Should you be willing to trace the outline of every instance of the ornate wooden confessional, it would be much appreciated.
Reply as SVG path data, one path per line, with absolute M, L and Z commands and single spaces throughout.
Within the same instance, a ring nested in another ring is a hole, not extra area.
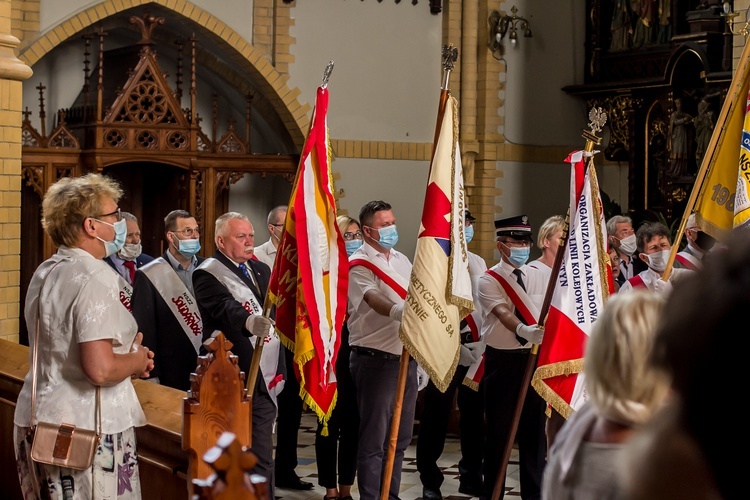
M 33 128 L 26 108 L 22 128 L 22 173 L 24 182 L 21 205 L 21 305 L 25 299 L 25 291 L 36 267 L 56 250 L 41 228 L 41 200 L 48 187 L 62 177 L 83 175 L 90 172 L 103 173 L 120 181 L 125 193 L 119 207 L 138 216 L 141 225 L 143 251 L 156 257 L 164 252 L 163 218 L 171 209 L 185 209 L 195 216 L 201 229 L 202 255 L 210 255 L 214 250 L 214 219 L 228 210 L 229 188 L 247 173 L 279 176 L 292 183 L 300 159 L 298 155 L 270 154 L 253 154 L 250 145 L 251 95 L 246 98 L 246 128 L 244 136 L 237 132 L 232 121 L 224 136 L 217 138 L 217 95 L 213 96 L 213 131 L 210 138 L 202 129 L 196 111 L 196 38 L 186 40 L 190 55 L 189 109 L 181 109 L 182 83 L 182 45 L 177 63 L 177 90 L 172 90 L 158 64 L 151 33 L 156 24 L 164 24 L 164 18 L 147 15 L 130 18 L 130 22 L 140 27 L 141 39 L 136 45 L 104 52 L 104 41 L 107 34 L 102 28 L 98 33 L 99 64 L 90 72 L 90 36 L 85 37 L 84 70 L 84 85 L 73 106 L 57 112 L 56 126 L 48 135 L 45 129 L 44 85 L 38 84 L 41 131 Z M 24 344 L 26 329 L 22 323 L 21 339 Z
M 589 107 L 600 106 L 607 112 L 610 137 L 604 154 L 607 160 L 621 162 L 628 166 L 628 194 L 627 205 L 637 224 L 644 219 L 654 220 L 660 213 L 668 223 L 681 218 L 707 143 L 726 94 L 732 75 L 732 35 L 718 0 L 587 0 L 586 23 L 586 60 L 584 84 L 565 87 L 565 92 L 585 98 Z

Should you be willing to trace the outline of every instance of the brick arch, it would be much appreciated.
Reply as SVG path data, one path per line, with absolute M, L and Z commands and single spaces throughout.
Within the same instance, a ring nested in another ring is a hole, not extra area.
M 309 127 L 309 105 L 300 103 L 297 98 L 300 92 L 297 88 L 291 89 L 285 84 L 289 77 L 280 73 L 272 66 L 263 52 L 253 46 L 235 31 L 215 16 L 186 0 L 104 0 L 64 20 L 32 42 L 17 57 L 31 67 L 56 47 L 99 21 L 130 8 L 148 4 L 157 4 L 166 9 L 193 21 L 225 43 L 228 51 L 229 59 L 235 62 L 252 75 L 286 126 L 294 142 L 301 151 L 305 138 L 304 133 Z

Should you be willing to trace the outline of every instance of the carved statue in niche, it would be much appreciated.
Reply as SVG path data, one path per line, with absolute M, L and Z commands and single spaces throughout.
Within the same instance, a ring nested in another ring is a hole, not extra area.
M 658 27 L 656 37 L 656 44 L 665 44 L 670 42 L 671 38 L 671 26 L 670 22 L 671 14 L 671 0 L 658 0 Z
M 681 177 L 687 175 L 692 143 L 691 132 L 690 128 L 693 124 L 693 117 L 682 110 L 682 99 L 677 97 L 674 101 L 674 110 L 670 118 L 668 134 L 668 145 L 670 164 L 668 172 L 669 177 L 674 178 Z
M 613 0 L 614 4 L 610 29 L 611 33 L 611 42 L 609 50 L 611 52 L 628 50 L 630 46 L 631 37 L 633 33 L 631 21 L 631 12 L 629 4 L 629 0 Z
M 719 96 L 719 92 L 707 94 L 699 101 L 697 108 L 697 114 L 694 121 L 696 137 L 696 150 L 695 155 L 697 164 L 700 165 L 704 156 L 711 138 L 716 122 L 716 115 L 711 103 L 711 98 Z
M 636 22 L 633 37 L 633 48 L 640 48 L 653 43 L 654 37 L 656 18 L 656 0 L 630 0 L 631 8 L 638 18 Z

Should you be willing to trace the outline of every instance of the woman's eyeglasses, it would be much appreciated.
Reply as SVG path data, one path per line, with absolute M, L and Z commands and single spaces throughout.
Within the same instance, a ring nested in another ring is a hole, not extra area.
M 101 214 L 95 217 L 96 218 L 101 218 L 111 216 L 115 216 L 117 221 L 123 220 L 122 219 L 122 213 L 120 208 L 117 208 L 116 210 L 110 213 L 105 214 Z
M 349 241 L 353 240 L 354 239 L 363 239 L 363 233 L 360 231 L 358 231 L 354 233 L 350 232 L 346 232 L 343 234 L 344 240 Z

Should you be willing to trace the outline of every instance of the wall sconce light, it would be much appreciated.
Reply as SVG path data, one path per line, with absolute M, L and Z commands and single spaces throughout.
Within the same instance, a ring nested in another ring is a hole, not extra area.
M 725 0 L 722 5 L 723 11 L 721 15 L 726 18 L 729 31 L 734 35 L 740 35 L 747 37 L 750 32 L 750 6 L 745 12 L 744 25 L 739 30 L 735 30 L 736 18 L 739 16 L 740 12 L 732 11 L 732 6 L 729 1 Z
M 514 5 L 511 9 L 511 15 L 501 15 L 498 11 L 494 10 L 491 12 L 488 20 L 490 28 L 488 45 L 493 55 L 496 59 L 500 59 L 500 49 L 502 45 L 502 41 L 507 33 L 510 41 L 514 47 L 517 43 L 517 31 L 522 29 L 525 37 L 532 37 L 532 32 L 529 25 L 529 21 L 523 17 L 517 16 L 518 9 Z

